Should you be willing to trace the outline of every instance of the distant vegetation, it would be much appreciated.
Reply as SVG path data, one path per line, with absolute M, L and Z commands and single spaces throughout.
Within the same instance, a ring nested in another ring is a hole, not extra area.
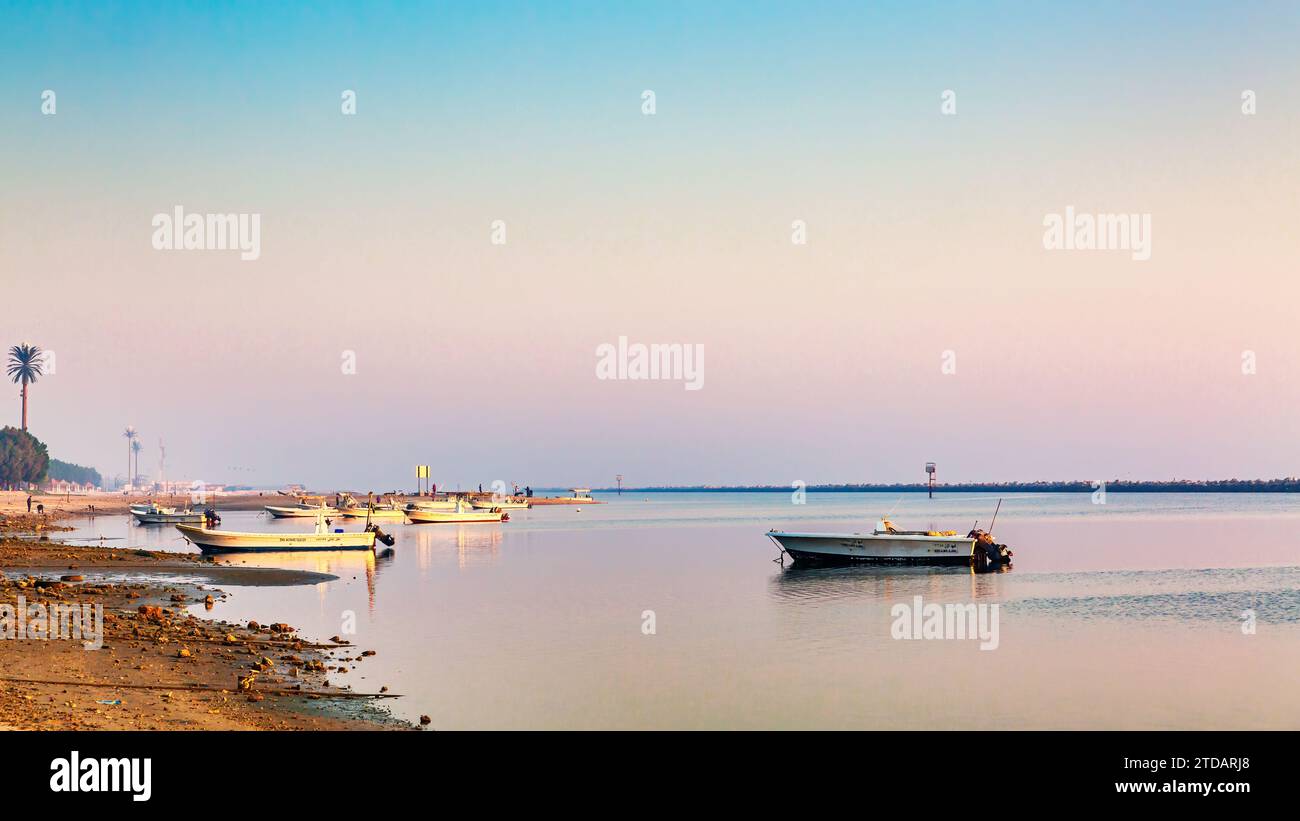
M 28 432 L 9 426 L 0 429 L 0 486 L 10 490 L 23 488 L 29 483 L 39 483 L 45 479 L 49 468 L 49 459 L 46 446 Z
M 48 478 L 52 480 L 66 481 L 81 484 L 89 484 L 97 487 L 102 485 L 102 478 L 100 473 L 95 469 L 65 462 L 55 459 L 51 459 L 49 465 Z
M 1105 480 L 1106 492 L 1182 493 L 1195 492 L 1236 493 L 1300 493 L 1300 478 L 1290 477 L 1282 479 L 1171 480 L 1167 481 Z M 1067 492 L 1086 493 L 1096 489 L 1096 481 L 999 482 L 936 484 L 934 492 Z M 892 484 L 808 484 L 805 489 L 809 492 L 927 492 L 928 486 L 923 483 L 896 483 Z M 766 485 L 762 486 L 676 486 L 623 488 L 623 492 L 792 492 L 789 485 Z M 615 488 L 604 488 L 602 492 L 614 492 Z

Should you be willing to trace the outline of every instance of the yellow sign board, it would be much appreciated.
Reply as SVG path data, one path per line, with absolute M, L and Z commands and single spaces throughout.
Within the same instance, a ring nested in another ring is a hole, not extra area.
M 418 465 L 417 468 L 417 478 L 429 478 L 430 474 L 430 466 L 426 465 Z

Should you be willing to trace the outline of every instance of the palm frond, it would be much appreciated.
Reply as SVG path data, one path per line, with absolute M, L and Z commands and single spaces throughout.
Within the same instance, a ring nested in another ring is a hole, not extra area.
M 43 373 L 44 353 L 38 346 L 25 344 L 12 346 L 9 351 L 7 373 L 15 383 L 23 381 L 30 383 L 36 382 Z

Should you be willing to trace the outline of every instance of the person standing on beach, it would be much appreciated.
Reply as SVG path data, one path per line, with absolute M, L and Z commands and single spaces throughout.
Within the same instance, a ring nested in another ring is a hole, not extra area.
M 29 494 L 26 501 L 27 511 L 30 515 L 32 506 L 32 496 Z

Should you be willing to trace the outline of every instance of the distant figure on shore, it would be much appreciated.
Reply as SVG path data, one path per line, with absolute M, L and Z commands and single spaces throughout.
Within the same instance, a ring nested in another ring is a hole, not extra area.
M 42 504 L 38 504 L 37 506 L 37 510 L 38 514 L 43 515 L 44 515 L 44 505 Z
M 479 494 L 482 494 L 482 484 L 480 483 L 479 482 L 478 489 Z
M 26 501 L 27 512 L 30 514 L 32 507 L 32 502 L 33 500 L 31 495 L 29 494 Z
M 525 495 L 530 498 L 534 495 L 533 494 L 530 486 L 526 486 L 525 489 Z

